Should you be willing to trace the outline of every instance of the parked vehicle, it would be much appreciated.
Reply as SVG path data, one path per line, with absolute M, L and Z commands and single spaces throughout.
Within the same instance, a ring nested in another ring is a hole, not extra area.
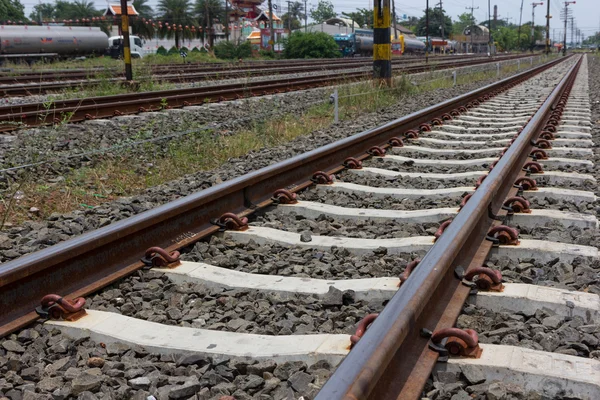
M 61 59 L 85 56 L 99 56 L 108 54 L 115 58 L 122 57 L 123 45 L 123 36 L 115 36 L 110 38 L 98 27 L 45 26 L 9 25 L 2 25 L 0 29 L 0 64 L 9 60 L 30 62 Z M 130 35 L 132 58 L 143 58 L 143 46 L 142 41 L 139 37 Z

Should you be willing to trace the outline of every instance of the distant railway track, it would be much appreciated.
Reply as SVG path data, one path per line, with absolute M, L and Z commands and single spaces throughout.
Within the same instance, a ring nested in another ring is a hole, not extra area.
M 151 68 L 152 79 L 157 82 L 183 83 L 210 80 L 253 77 L 257 76 L 339 70 L 365 67 L 373 62 L 369 59 L 341 59 L 337 60 L 302 61 L 267 63 L 252 62 L 220 65 L 174 64 L 163 66 L 158 65 Z M 108 81 L 117 84 L 125 81 L 118 72 L 108 72 L 115 77 L 100 80 L 98 75 L 107 71 L 74 70 L 66 72 L 53 73 L 0 75 L 0 92 L 4 97 L 15 96 L 24 96 L 56 92 L 66 89 L 81 89 L 95 86 L 102 82 Z M 465 61 L 486 60 L 488 57 L 476 57 L 472 56 L 462 57 L 438 57 L 432 58 L 430 65 L 434 65 Z M 397 69 L 410 64 L 422 63 L 423 59 L 415 57 L 393 59 L 393 64 Z M 521 57 L 528 57 L 525 55 L 496 56 L 495 60 L 508 60 Z
M 216 85 L 193 88 L 125 94 L 82 99 L 60 100 L 47 103 L 42 102 L 11 105 L 0 107 L 0 132 L 6 132 L 28 127 L 61 123 L 67 118 L 69 122 L 73 122 L 153 111 L 158 111 L 165 108 L 175 108 L 198 105 L 213 102 L 223 101 L 320 87 L 338 83 L 369 79 L 372 75 L 371 71 L 351 72 L 341 72 L 334 74 L 320 75 L 312 77 L 286 78 L 264 80 L 233 84 Z M 396 72 L 408 74 L 459 67 L 479 65 L 489 63 L 490 59 L 476 59 L 431 65 L 425 64 L 395 67 Z
M 280 360 L 306 360 L 303 350 L 311 351 L 310 360 L 326 359 L 341 362 L 315 399 L 416 399 L 422 397 L 422 389 L 439 359 L 452 356 L 441 370 L 458 371 L 471 364 L 483 369 L 492 378 L 541 390 L 565 386 L 568 396 L 598 398 L 600 362 L 584 357 L 512 346 L 479 343 L 476 331 L 453 328 L 469 296 L 496 310 L 506 306 L 516 313 L 550 307 L 563 319 L 598 312 L 598 295 L 546 287 L 545 294 L 534 295 L 539 286 L 503 282 L 500 272 L 482 266 L 488 258 L 503 252 L 513 259 L 561 259 L 571 263 L 577 257 L 598 258 L 597 248 L 566 243 L 523 239 L 513 225 L 544 226 L 544 217 L 563 225 L 568 233 L 573 224 L 586 224 L 597 230 L 597 220 L 592 216 L 531 207 L 530 201 L 544 196 L 594 202 L 593 193 L 564 189 L 551 192 L 556 182 L 581 182 L 587 178 L 571 171 L 586 163 L 590 134 L 572 124 L 587 114 L 584 93 L 572 91 L 582 62 L 579 58 L 548 87 L 524 83 L 563 61 L 559 59 L 380 126 L 218 185 L 0 266 L 0 337 L 39 319 L 34 309 L 45 295 L 40 314 L 66 318 L 47 325 L 77 337 L 90 337 L 97 342 L 121 341 L 163 352 L 217 356 L 225 354 Z M 201 284 L 247 290 L 255 289 L 323 298 L 332 287 L 389 301 L 381 313 L 364 318 L 356 335 L 318 335 L 315 346 L 292 347 L 299 336 L 242 338 L 245 334 L 168 326 L 105 311 L 82 313 L 83 301 L 63 301 L 91 294 L 148 265 L 170 276 Z M 260 244 L 277 243 L 284 247 L 323 251 L 335 245 L 349 253 L 375 251 L 384 255 L 422 252 L 426 255 L 399 277 L 344 280 L 262 275 L 186 261 L 181 264 L 176 252 L 218 233 L 231 242 Z M 356 222 L 370 219 L 408 224 L 408 220 L 434 219 L 441 225 L 435 235 L 391 239 L 326 236 L 313 236 L 305 240 L 289 226 L 283 231 L 249 223 L 245 218 L 274 207 L 314 220 L 314 213 Z M 395 199 L 418 196 L 456 201 L 451 208 L 426 210 L 423 214 L 366 207 L 353 209 L 313 203 L 298 198 L 308 189 L 355 192 L 362 198 L 387 192 Z M 448 186 L 437 194 L 415 186 L 412 195 L 388 179 L 383 187 L 335 181 L 333 176 L 367 176 L 373 182 L 379 177 L 399 176 L 441 182 Z M 433 174 L 419 170 L 420 164 L 456 169 L 460 164 L 471 172 Z M 376 162 L 396 168 L 374 168 L 365 164 Z M 467 179 L 469 186 L 455 188 L 453 182 Z M 437 160 L 414 155 L 436 153 Z M 490 139 L 506 148 L 489 148 Z M 554 183 L 538 188 L 536 180 Z M 487 159 L 475 158 L 490 153 Z

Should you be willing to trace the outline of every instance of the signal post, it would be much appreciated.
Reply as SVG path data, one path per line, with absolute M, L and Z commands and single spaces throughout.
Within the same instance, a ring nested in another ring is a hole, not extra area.
M 382 80 L 390 87 L 392 83 L 391 48 L 391 23 L 390 0 L 375 0 L 374 5 L 374 30 L 373 53 L 373 62 L 374 78 Z

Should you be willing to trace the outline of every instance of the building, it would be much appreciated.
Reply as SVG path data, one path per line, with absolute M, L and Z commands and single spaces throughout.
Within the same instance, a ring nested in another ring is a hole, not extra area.
M 282 20 L 274 13 L 272 14 L 274 39 L 272 44 L 270 36 L 271 35 L 270 20 L 268 11 L 262 11 L 255 21 L 257 27 L 260 31 L 261 40 L 260 41 L 260 47 L 263 49 L 269 49 L 274 42 L 274 51 L 281 51 L 282 49 L 281 45 L 279 44 L 283 38 L 287 36 L 287 30 L 283 26 Z
M 120 3 L 118 4 L 113 4 L 109 3 L 107 8 L 104 14 L 105 17 L 112 17 L 112 24 L 109 36 L 119 36 L 122 34 L 121 27 L 121 22 L 120 18 L 113 18 L 116 17 L 120 17 L 122 11 Z M 127 14 L 130 16 L 138 16 L 139 14 L 132 3 L 128 3 L 127 10 Z M 131 32 L 131 26 L 130 28 L 130 34 Z
M 490 36 L 488 27 L 481 25 L 473 25 L 465 28 L 462 35 L 453 35 L 453 40 L 456 41 L 456 49 L 461 52 L 466 53 L 486 53 L 490 52 L 489 45 Z

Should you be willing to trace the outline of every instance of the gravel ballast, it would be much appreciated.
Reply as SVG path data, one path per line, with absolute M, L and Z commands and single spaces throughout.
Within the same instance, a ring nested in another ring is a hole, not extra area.
M 148 189 L 144 194 L 107 203 L 88 210 L 76 210 L 67 214 L 53 214 L 44 221 L 36 221 L 26 222 L 19 226 L 6 229 L 0 236 L 0 262 L 4 262 L 58 243 L 85 232 L 105 226 L 117 221 L 140 213 L 181 197 L 210 187 L 214 185 L 348 136 L 382 124 L 404 115 L 466 92 L 491 82 L 491 80 L 447 89 L 436 90 L 400 99 L 399 103 L 377 112 L 365 115 L 360 119 L 334 124 L 330 128 L 298 138 L 284 145 L 253 151 L 244 157 L 234 158 L 214 170 L 188 175 L 172 182 Z M 118 135 L 122 129 L 129 130 L 129 136 L 143 128 L 145 115 L 134 117 L 122 117 L 120 125 L 111 125 L 118 123 L 119 119 L 97 122 L 103 135 Z M 206 114 L 200 113 L 198 119 L 220 121 L 233 118 L 245 107 L 240 102 L 214 104 L 206 108 Z M 96 122 L 83 124 L 65 126 L 77 132 L 76 138 L 69 139 L 69 135 L 63 138 L 57 138 L 57 142 L 74 143 L 78 147 L 83 148 L 88 145 L 80 141 L 97 140 L 99 136 L 94 134 Z M 310 103 L 312 91 L 295 93 L 273 96 L 281 104 L 280 108 L 285 108 L 287 104 Z M 158 124 L 166 129 L 170 126 L 177 125 L 177 121 L 168 118 L 180 118 L 185 113 L 177 112 L 151 113 L 164 121 Z M 77 168 L 77 165 L 65 164 L 66 169 Z M 263 98 L 249 101 L 268 101 Z M 33 151 L 43 151 L 34 146 Z M 274 105 L 265 105 L 266 110 Z
M 335 368 L 323 362 L 310 366 L 300 363 L 249 362 L 235 359 L 217 362 L 205 357 L 192 357 L 188 355 L 160 356 L 134 346 L 97 343 L 85 338 L 73 342 L 57 331 L 38 324 L 0 340 L 0 393 L 11 399 L 147 399 L 150 395 L 158 399 L 188 398 L 217 400 L 223 395 L 231 395 L 236 399 L 312 399 Z M 368 313 L 380 311 L 384 305 L 355 300 L 351 292 L 331 292 L 326 303 L 309 296 L 283 296 L 250 291 L 209 289 L 201 285 L 175 284 L 159 272 L 143 270 L 89 298 L 88 308 L 117 312 L 134 317 L 167 324 L 231 331 L 267 334 L 352 333 L 358 321 Z M 370 114 L 365 121 L 344 123 L 270 150 L 262 150 L 229 162 L 211 173 L 201 173 L 149 190 L 146 194 L 66 215 L 54 215 L 48 221 L 29 223 L 9 230 L 0 240 L 2 261 L 57 243 L 87 231 L 139 213 L 163 203 L 352 133 L 392 118 L 391 112 L 407 113 L 413 104 L 389 107 L 384 115 Z M 291 249 L 276 245 L 238 244 L 216 235 L 185 250 L 181 258 L 252 273 L 333 279 L 399 276 L 407 262 L 423 254 L 390 255 L 382 248 L 364 256 L 354 256 L 341 247 L 325 251 Z M 576 259 L 570 266 L 559 263 L 538 264 L 533 260 L 522 260 L 516 267 L 505 260 L 496 260 L 496 267 L 506 273 L 506 281 L 529 281 L 543 285 L 574 288 L 600 294 L 597 263 Z M 424 391 L 428 398 L 457 400 L 471 398 L 538 399 L 542 395 L 506 383 L 475 379 L 476 371 L 464 371 L 455 379 L 435 373 Z M 374 224 L 338 226 L 338 222 L 325 218 L 315 221 L 298 220 L 295 216 L 276 216 L 265 214 L 255 217 L 259 225 L 282 224 L 299 231 L 331 236 L 398 237 L 432 234 L 433 226 Z M 547 314 L 524 316 L 492 314 L 473 308 L 467 312 L 489 328 L 484 334 L 487 339 L 527 344 L 539 334 L 549 334 L 549 330 L 538 331 L 534 320 L 541 322 L 554 316 Z M 559 321 L 574 338 L 571 328 L 587 340 L 587 351 L 582 347 L 573 348 L 571 340 L 562 339 L 552 351 L 577 351 L 578 356 L 597 357 L 597 330 L 591 333 L 590 321 Z M 314 198 L 352 207 L 375 207 L 365 196 L 334 194 L 324 196 L 312 190 L 299 196 L 303 199 Z M 394 209 L 457 207 L 459 200 L 432 202 L 425 208 L 426 200 L 411 201 L 384 199 L 374 205 Z M 524 322 L 531 337 L 490 334 L 495 330 L 513 326 Z M 433 97 L 418 97 L 416 109 L 451 94 L 446 90 Z M 534 237 L 543 236 L 546 232 L 542 229 L 527 233 Z M 567 239 L 569 232 L 563 228 L 556 236 Z M 558 265 L 563 271 L 559 274 L 554 272 Z M 571 235 L 572 241 L 585 240 Z M 596 237 L 588 242 L 594 246 Z

